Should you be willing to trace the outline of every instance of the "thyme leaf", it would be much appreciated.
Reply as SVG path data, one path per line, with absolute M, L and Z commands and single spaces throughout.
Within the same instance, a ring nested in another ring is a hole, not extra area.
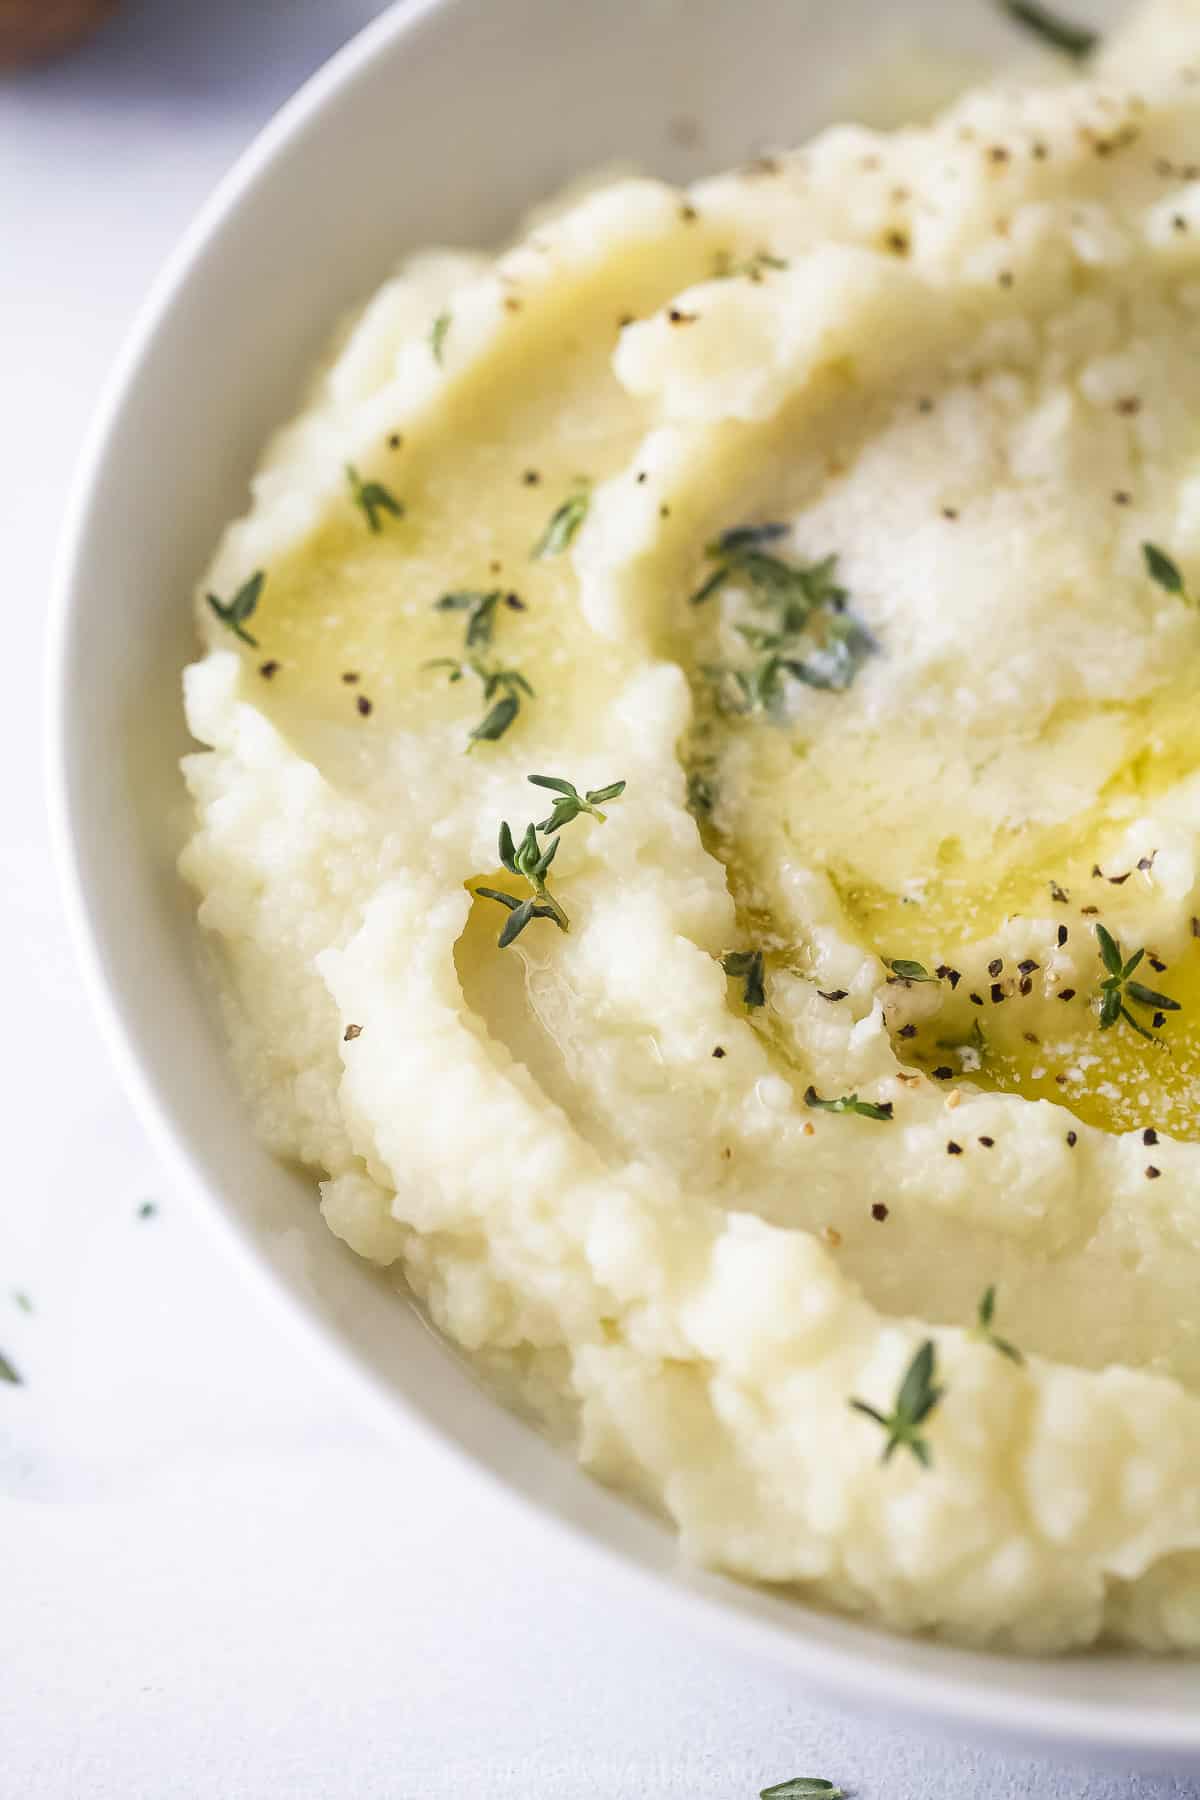
M 377 535 L 382 529 L 381 513 L 386 513 L 398 518 L 403 517 L 404 507 L 384 484 L 376 480 L 363 481 L 353 464 L 345 464 L 345 471 L 352 501 L 363 512 L 369 531 Z
M 880 1121 L 891 1121 L 895 1115 L 893 1102 L 875 1103 L 861 1101 L 856 1092 L 829 1099 L 822 1099 L 811 1084 L 806 1090 L 804 1098 L 808 1107 L 834 1113 L 849 1113 Z
M 1188 605 L 1195 605 L 1196 601 L 1188 588 L 1186 581 L 1177 563 L 1162 549 L 1150 542 L 1142 542 L 1142 553 L 1147 573 L 1154 582 L 1167 593 L 1180 598 Z
M 1061 17 L 1036 0 L 1000 0 L 1003 10 L 1017 23 L 1022 25 L 1053 48 L 1080 60 L 1092 52 L 1099 41 L 1099 34 L 1090 28 L 1078 25 Z
M 729 251 L 719 250 L 714 255 L 713 279 L 729 279 L 741 276 L 756 284 L 761 283 L 766 271 L 784 271 L 790 266 L 787 261 L 765 250 L 758 250 L 743 260 L 735 261 Z
M 987 1287 L 979 1302 L 976 1324 L 971 1334 L 979 1341 L 987 1344 L 1017 1365 L 1024 1364 L 1024 1357 L 1021 1351 L 1010 1341 L 999 1336 L 993 1329 L 996 1289 L 994 1284 Z
M 885 964 L 899 980 L 911 982 L 930 982 L 937 983 L 938 977 L 933 975 L 919 962 L 906 959 L 898 959 L 884 958 Z
M 245 621 L 253 615 L 258 604 L 266 579 L 265 572 L 261 569 L 255 571 L 241 586 L 230 601 L 226 603 L 210 592 L 206 595 L 207 603 L 215 615 L 241 640 L 252 647 L 258 648 L 258 640 L 245 629 Z
M 556 796 L 551 814 L 536 826 L 541 833 L 554 833 L 583 813 L 589 813 L 600 822 L 605 822 L 607 815 L 599 809 L 601 803 L 613 800 L 624 792 L 627 783 L 623 780 L 596 790 L 589 790 L 582 797 L 572 783 L 561 778 L 539 775 L 531 775 L 526 778 L 533 785 L 554 792 Z
M 728 977 L 743 980 L 743 998 L 745 1006 L 750 1010 L 765 1004 L 764 973 L 764 958 L 761 950 L 747 950 L 727 953 L 721 959 L 722 968 Z
M 23 1379 L 15 1367 L 4 1354 L 0 1352 L 0 1382 L 16 1385 L 23 1385 Z
M 915 1354 L 902 1380 L 892 1411 L 886 1414 L 860 1399 L 850 1398 L 849 1406 L 878 1424 L 887 1435 L 880 1461 L 886 1464 L 898 1448 L 905 1447 L 925 1469 L 931 1466 L 932 1451 L 920 1428 L 944 1396 L 944 1389 L 936 1385 L 936 1350 L 932 1340 L 926 1340 Z
M 759 1800 L 845 1800 L 844 1790 L 824 1778 L 810 1777 L 794 1777 L 760 1791 Z
M 435 362 L 440 366 L 442 365 L 445 340 L 452 321 L 452 314 L 447 310 L 438 314 L 433 321 L 430 332 L 430 345 Z
M 581 477 L 572 493 L 556 508 L 531 552 L 531 560 L 539 560 L 561 554 L 569 547 L 586 517 L 591 503 L 591 485 Z

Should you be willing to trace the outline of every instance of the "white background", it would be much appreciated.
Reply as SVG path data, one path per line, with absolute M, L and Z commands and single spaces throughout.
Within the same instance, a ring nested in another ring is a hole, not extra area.
M 0 1343 L 25 1385 L 0 1385 L 0 1800 L 241 1800 L 655 1797 L 738 1800 L 793 1772 L 829 1774 L 862 1800 L 944 1800 L 1029 1794 L 1067 1800 L 1197 1795 L 1200 1785 L 1046 1768 L 833 1712 L 776 1673 L 682 1636 L 673 1616 L 636 1612 L 590 1565 L 416 1432 L 401 1454 L 374 1441 L 332 1381 L 280 1343 L 165 1181 L 116 1087 L 79 991 L 61 923 L 44 827 L 39 743 L 42 634 L 53 540 L 82 428 L 129 316 L 166 251 L 218 175 L 293 87 L 381 6 L 372 0 L 128 0 L 117 23 L 68 62 L 0 81 L 0 556 L 5 650 L 0 662 L 0 944 L 0 1078 L 6 1150 L 0 1193 Z

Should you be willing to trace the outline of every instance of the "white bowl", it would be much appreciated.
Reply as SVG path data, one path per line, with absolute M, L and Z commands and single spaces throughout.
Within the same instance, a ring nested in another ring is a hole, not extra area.
M 1196 1666 L 1113 1655 L 1036 1663 L 905 1641 L 685 1566 L 667 1529 L 599 1487 L 486 1396 L 404 1303 L 327 1232 L 308 1184 L 259 1148 L 245 1119 L 199 970 L 192 902 L 174 874 L 183 806 L 176 761 L 185 748 L 178 675 L 193 648 L 189 593 L 223 522 L 244 505 L 246 475 L 267 432 L 294 408 L 302 375 L 344 305 L 369 293 L 403 249 L 438 241 L 489 243 L 567 176 L 619 157 L 675 179 L 739 160 L 763 144 L 798 139 L 861 95 L 864 46 L 879 52 L 881 33 L 921 32 L 946 52 L 1011 51 L 1012 40 L 989 0 L 911 0 L 885 9 L 875 0 L 740 0 L 409 0 L 378 20 L 316 76 L 267 128 L 210 201 L 161 277 L 129 340 L 83 460 L 62 553 L 52 627 L 52 814 L 75 933 L 115 1058 L 166 1163 L 214 1224 L 264 1300 L 362 1395 L 383 1427 L 415 1412 L 506 1485 L 676 1601 L 683 1623 L 703 1621 L 863 1708 L 993 1732 L 1027 1745 L 1174 1763 L 1200 1756 Z M 682 120 L 701 122 L 697 145 Z

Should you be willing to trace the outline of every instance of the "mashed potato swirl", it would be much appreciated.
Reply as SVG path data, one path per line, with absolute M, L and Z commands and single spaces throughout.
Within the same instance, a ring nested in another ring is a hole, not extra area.
M 498 257 L 442 251 L 411 257 L 343 335 L 298 417 L 267 449 L 247 514 L 227 530 L 198 596 L 206 653 L 186 674 L 195 830 L 181 863 L 218 956 L 234 1056 L 266 1142 L 314 1171 L 330 1228 L 418 1297 L 438 1327 L 599 1475 L 668 1514 L 693 1557 L 903 1629 L 1040 1652 L 1113 1639 L 1160 1650 L 1200 1646 L 1200 731 L 1194 699 L 1200 596 L 1200 3 L 1158 0 L 1076 80 L 974 91 L 931 125 L 882 134 L 853 126 L 686 191 L 632 179 L 569 196 Z M 506 911 L 479 888 L 524 896 L 496 841 L 551 811 L 530 773 L 623 793 L 563 826 L 548 883 L 571 928 L 537 917 L 500 950 Z M 889 1416 L 914 1356 L 931 1342 L 940 1394 L 920 1426 L 928 1466 L 849 1400 Z M 1113 979 L 1124 1010 L 1102 1025 L 1103 982 Z M 252 611 L 229 610 L 261 570 Z

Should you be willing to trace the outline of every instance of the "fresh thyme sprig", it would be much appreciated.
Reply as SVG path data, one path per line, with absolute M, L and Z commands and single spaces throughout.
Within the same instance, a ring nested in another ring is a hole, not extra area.
M 443 361 L 443 355 L 445 340 L 452 321 L 452 314 L 448 310 L 440 313 L 435 317 L 430 330 L 430 346 L 435 362 L 440 366 Z
M 739 623 L 734 628 L 757 658 L 750 665 L 712 665 L 704 671 L 715 684 L 719 703 L 736 712 L 764 711 L 777 716 L 785 697 L 787 677 L 818 689 L 843 692 L 878 645 L 866 625 L 847 609 L 848 592 L 835 581 L 836 555 L 810 565 L 793 566 L 763 548 L 787 534 L 787 525 L 770 523 L 730 529 L 706 547 L 706 555 L 718 565 L 691 598 L 691 605 L 702 605 L 733 580 L 749 587 L 752 603 L 766 615 L 763 623 Z
M 526 778 L 533 785 L 554 792 L 556 796 L 551 814 L 536 826 L 538 831 L 548 834 L 554 833 L 583 813 L 587 813 L 603 823 L 607 815 L 599 809 L 600 803 L 613 800 L 624 792 L 627 783 L 623 780 L 596 790 L 589 790 L 582 797 L 572 783 L 561 778 L 541 775 L 531 775 Z
M 345 464 L 345 471 L 352 501 L 363 512 L 369 531 L 377 535 L 382 529 L 381 514 L 386 513 L 398 518 L 403 517 L 404 507 L 384 484 L 376 480 L 363 481 L 353 464 Z
M 206 596 L 207 602 L 214 614 L 241 640 L 252 647 L 258 648 L 258 641 L 245 627 L 245 621 L 255 613 L 266 579 L 265 572 L 261 569 L 255 571 L 242 585 L 228 603 L 224 602 L 210 591 Z
M 1024 1364 L 1024 1355 L 1012 1342 L 999 1336 L 993 1329 L 995 1310 L 996 1289 L 994 1284 L 987 1287 L 979 1302 L 976 1325 L 970 1334 L 979 1341 L 987 1344 L 1017 1365 Z
M 857 1093 L 852 1093 L 831 1099 L 822 1099 L 811 1084 L 806 1090 L 804 1098 L 808 1107 L 829 1112 L 854 1114 L 880 1121 L 891 1121 L 895 1115 L 893 1102 L 875 1103 L 861 1101 Z
M 474 743 L 495 741 L 502 737 L 519 714 L 522 695 L 535 698 L 532 686 L 518 670 L 495 665 L 485 653 L 492 647 L 498 607 L 502 605 L 510 610 L 525 611 L 524 602 L 512 592 L 463 590 L 442 595 L 434 604 L 435 611 L 466 613 L 463 657 L 430 658 L 423 667 L 448 669 L 450 683 L 460 682 L 468 672 L 482 683 L 484 704 L 491 703 L 482 720 L 468 733 L 468 751 Z
M 728 977 L 743 980 L 743 1001 L 748 1010 L 765 1005 L 764 971 L 764 959 L 762 950 L 746 950 L 727 953 L 721 958 L 722 968 Z
M 825 1778 L 809 1777 L 794 1777 L 760 1791 L 759 1800 L 845 1800 L 845 1791 Z
M 1088 27 L 1080 26 L 1057 15 L 1036 0 L 1000 0 L 1001 7 L 1012 19 L 1043 39 L 1050 46 L 1080 60 L 1090 54 L 1099 42 L 1099 34 Z
M 930 973 L 921 962 L 905 959 L 884 958 L 885 964 L 897 978 L 903 981 L 921 983 L 928 982 L 937 983 L 938 977 Z
M 1108 975 L 1101 985 L 1099 1023 L 1101 1029 L 1108 1029 L 1122 1019 L 1139 1035 L 1151 1042 L 1160 1042 L 1129 1012 L 1127 1002 L 1151 1009 L 1157 1014 L 1182 1010 L 1179 1002 L 1130 978 L 1145 958 L 1145 948 L 1140 948 L 1125 961 L 1118 943 L 1103 925 L 1097 924 L 1096 931 L 1102 963 Z M 1160 1018 L 1155 1018 L 1155 1025 L 1162 1022 Z
M 545 878 L 562 840 L 556 836 L 545 846 L 539 844 L 536 826 L 529 824 L 519 846 L 515 845 L 509 825 L 505 820 L 499 830 L 499 856 L 504 867 L 527 882 L 532 891 L 528 898 L 521 900 L 503 891 L 481 886 L 473 890 L 478 896 L 494 900 L 509 910 L 509 916 L 497 941 L 501 950 L 511 944 L 534 918 L 550 918 L 565 932 L 570 928 L 566 913 L 546 887 Z
M 932 1451 L 920 1428 L 944 1396 L 944 1389 L 936 1385 L 936 1350 L 932 1340 L 926 1340 L 914 1356 L 902 1380 L 892 1412 L 885 1414 L 862 1400 L 852 1397 L 848 1403 L 851 1408 L 874 1421 L 887 1433 L 881 1461 L 886 1464 L 899 1446 L 906 1447 L 925 1469 L 932 1464 Z
M 1179 565 L 1164 550 L 1149 542 L 1143 542 L 1142 547 L 1143 558 L 1148 575 L 1164 591 L 1183 600 L 1186 604 L 1194 606 L 1198 602 L 1190 591 Z
M 574 490 L 553 512 L 544 530 L 531 551 L 531 560 L 539 560 L 561 554 L 570 546 L 587 515 L 591 502 L 591 488 L 587 478 L 577 478 Z

